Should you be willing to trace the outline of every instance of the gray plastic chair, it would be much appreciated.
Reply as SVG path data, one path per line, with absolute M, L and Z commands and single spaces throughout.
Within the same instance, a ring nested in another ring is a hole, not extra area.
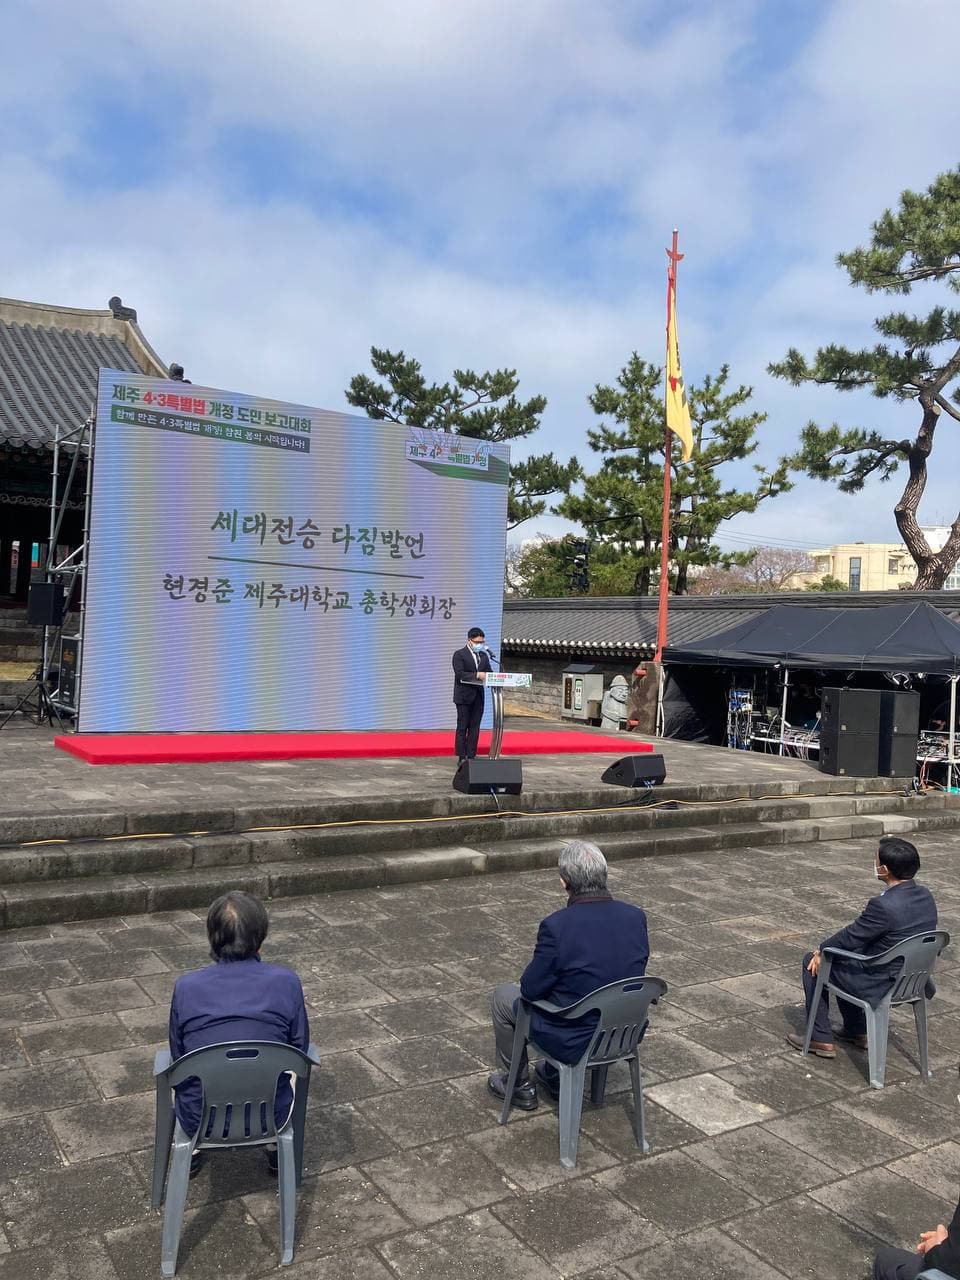
M 312 1043 L 305 1054 L 291 1046 L 266 1041 L 237 1041 L 200 1048 L 173 1061 L 169 1049 L 156 1052 L 154 1067 L 156 1086 L 156 1126 L 152 1194 L 152 1206 L 155 1211 L 164 1201 L 164 1185 L 169 1164 L 161 1243 L 161 1274 L 175 1276 L 193 1150 L 277 1144 L 280 1211 L 281 1266 L 293 1261 L 296 1189 L 301 1184 L 306 1106 L 311 1068 L 321 1061 Z M 203 1094 L 200 1126 L 194 1136 L 185 1133 L 175 1115 L 173 1087 L 194 1076 L 200 1079 Z M 274 1102 L 279 1077 L 289 1071 L 297 1077 L 291 1113 L 279 1130 L 275 1125 Z
M 545 1001 L 519 1000 L 510 1068 L 499 1124 L 504 1125 L 508 1121 L 523 1049 L 526 1044 L 533 1056 L 544 1058 L 558 1069 L 560 1075 L 559 1130 L 560 1162 L 566 1168 L 575 1168 L 586 1071 L 591 1070 L 591 1100 L 598 1105 L 603 1103 L 608 1067 L 617 1061 L 628 1060 L 631 1076 L 634 1105 L 634 1132 L 638 1146 L 645 1154 L 649 1149 L 644 1132 L 644 1108 L 638 1044 L 648 1022 L 649 1007 L 665 994 L 668 985 L 661 978 L 645 976 L 630 978 L 601 987 L 574 1004 L 561 1009 Z M 593 1012 L 599 1012 L 599 1022 L 581 1059 L 576 1064 L 566 1064 L 555 1059 L 530 1039 L 530 1018 L 533 1008 L 562 1020 L 574 1020 Z
M 831 947 L 824 948 L 810 1013 L 808 1017 L 802 1053 L 808 1052 L 819 1002 L 824 988 L 835 996 L 861 1008 L 865 1012 L 868 1049 L 869 1084 L 876 1089 L 883 1088 L 887 1052 L 890 1008 L 898 1005 L 912 1004 L 918 1037 L 921 1077 L 929 1079 L 925 986 L 930 978 L 937 958 L 950 941 L 949 933 L 940 930 L 914 935 L 877 956 L 866 956 Z M 901 957 L 904 965 L 883 1001 L 876 1008 L 829 981 L 833 959 L 854 960 L 867 969 L 888 965 Z

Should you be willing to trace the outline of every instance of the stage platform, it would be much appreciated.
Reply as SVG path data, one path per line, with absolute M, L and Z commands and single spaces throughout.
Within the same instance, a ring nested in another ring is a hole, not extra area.
M 303 759 L 336 760 L 453 757 L 452 734 L 448 731 L 418 732 L 106 734 L 57 735 L 54 746 L 92 765 L 129 765 L 294 760 Z M 503 756 L 575 755 L 649 753 L 654 747 L 634 735 L 614 737 L 572 729 L 556 729 L 505 731 L 502 744 Z M 489 754 L 490 732 L 480 734 L 479 755 Z
M 461 877 L 555 865 L 564 840 L 595 839 L 612 862 L 679 854 L 678 882 L 684 880 L 688 855 L 710 851 L 725 859 L 735 850 L 807 843 L 837 842 L 895 831 L 938 831 L 960 825 L 960 796 L 907 796 L 893 780 L 829 778 L 803 760 L 774 758 L 689 743 L 644 740 L 636 735 L 566 730 L 556 723 L 512 716 L 507 726 L 518 734 L 555 735 L 566 750 L 524 756 L 524 791 L 511 796 L 465 795 L 453 789 L 454 762 L 450 756 L 200 761 L 94 768 L 55 746 L 50 730 L 10 725 L 0 737 L 0 930 L 107 916 L 203 908 L 226 889 L 240 888 L 269 899 Z M 665 756 L 666 782 L 648 790 L 605 785 L 600 777 L 612 758 L 651 747 Z

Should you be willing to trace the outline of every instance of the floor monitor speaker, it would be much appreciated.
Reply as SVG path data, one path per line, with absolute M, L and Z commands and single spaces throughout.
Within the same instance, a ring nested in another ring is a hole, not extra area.
M 666 775 L 665 763 L 661 753 L 636 753 L 624 757 L 608 767 L 601 776 L 601 781 L 608 784 L 635 787 L 659 785 L 664 782 Z
M 464 761 L 457 771 L 453 781 L 454 788 L 465 794 L 486 794 L 492 791 L 501 794 L 520 794 L 522 787 L 522 762 L 518 759 L 498 759 L 476 758 Z

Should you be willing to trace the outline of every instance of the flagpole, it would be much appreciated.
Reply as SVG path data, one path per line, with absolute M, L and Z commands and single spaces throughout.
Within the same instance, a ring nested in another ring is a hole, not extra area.
M 671 500 L 672 444 L 673 433 L 666 424 L 666 378 L 664 389 L 665 429 L 663 494 L 658 618 L 655 662 L 660 663 L 667 638 L 669 583 L 670 504 Z M 672 249 L 666 251 L 669 262 L 667 276 L 667 360 L 666 369 L 669 363 L 670 323 L 676 287 L 676 268 L 683 255 L 678 252 L 678 229 L 674 228 L 672 238 Z

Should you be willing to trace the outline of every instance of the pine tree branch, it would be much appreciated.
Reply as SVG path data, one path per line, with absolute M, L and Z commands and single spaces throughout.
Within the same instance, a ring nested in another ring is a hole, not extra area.
M 938 394 L 933 397 L 936 404 L 951 417 L 960 422 L 960 411 L 952 405 L 942 396 Z

